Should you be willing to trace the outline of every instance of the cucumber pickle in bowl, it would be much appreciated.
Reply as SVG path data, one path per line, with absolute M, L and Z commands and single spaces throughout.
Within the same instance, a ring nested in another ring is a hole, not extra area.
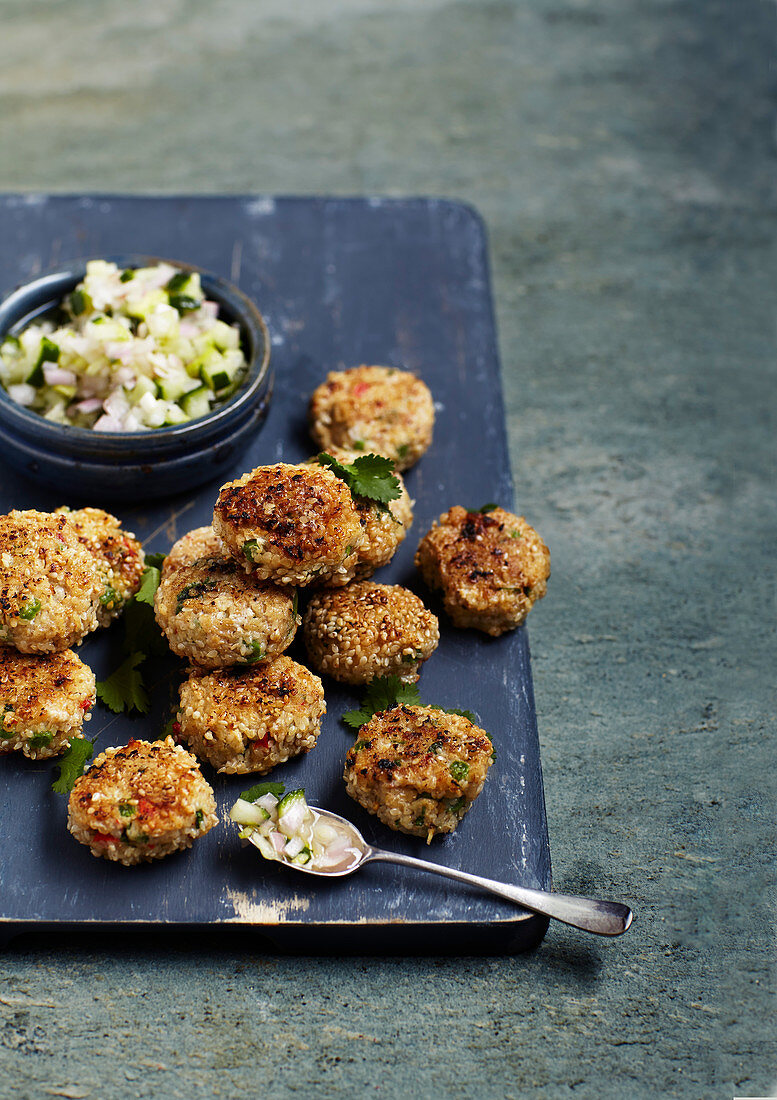
M 0 425 L 10 466 L 58 490 L 136 499 L 164 496 L 221 477 L 256 436 L 270 399 L 269 338 L 262 315 L 244 294 L 225 280 L 184 263 L 143 257 L 85 261 L 21 287 L 0 305 Z

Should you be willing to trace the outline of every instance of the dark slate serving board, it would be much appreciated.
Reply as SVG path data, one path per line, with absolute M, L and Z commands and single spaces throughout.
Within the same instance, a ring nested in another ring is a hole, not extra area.
M 416 503 L 414 527 L 393 561 L 375 579 L 408 584 L 440 613 L 413 570 L 413 550 L 433 519 L 456 502 L 475 508 L 492 499 L 510 507 L 512 492 L 483 224 L 467 206 L 436 200 L 0 196 L 0 293 L 72 258 L 136 252 L 193 262 L 235 281 L 262 309 L 271 331 L 275 390 L 267 422 L 232 476 L 261 463 L 304 460 L 312 451 L 305 429 L 306 399 L 328 371 L 365 362 L 409 367 L 428 382 L 438 404 L 432 449 L 406 477 Z M 231 825 L 223 823 L 185 853 L 132 870 L 96 859 L 65 830 L 66 800 L 50 791 L 53 764 L 9 757 L 0 760 L 0 921 L 9 933 L 33 926 L 78 926 L 85 923 L 216 926 L 224 923 L 253 926 L 277 941 L 314 953 L 324 949 L 497 950 L 526 948 L 540 941 L 548 921 L 442 879 L 378 864 L 350 878 L 325 883 L 264 862 L 252 848 L 242 848 Z M 473 710 L 494 738 L 498 756 L 483 793 L 454 835 L 426 844 L 387 829 L 348 799 L 341 779 L 344 756 L 353 739 L 338 718 L 359 696 L 326 680 L 327 712 L 318 746 L 306 757 L 277 768 L 272 777 L 307 789 L 309 800 L 351 817 L 371 843 L 528 886 L 550 888 L 550 862 L 526 629 L 496 639 L 455 629 L 441 615 L 442 645 L 422 670 L 420 687 L 423 700 Z M 100 506 L 115 511 L 151 551 L 164 551 L 186 530 L 209 522 L 219 484 L 154 504 L 117 505 L 106 499 L 65 500 L 1 468 L 0 508 L 52 508 L 62 503 Z M 154 709 L 149 717 L 115 717 L 98 705 L 87 731 L 100 748 L 159 731 L 170 710 L 169 669 L 160 666 Z M 80 653 L 101 678 L 118 663 L 120 627 L 85 641 Z M 222 823 L 233 800 L 252 780 L 221 777 L 204 767 L 218 798 Z M 289 655 L 305 660 L 299 637 Z

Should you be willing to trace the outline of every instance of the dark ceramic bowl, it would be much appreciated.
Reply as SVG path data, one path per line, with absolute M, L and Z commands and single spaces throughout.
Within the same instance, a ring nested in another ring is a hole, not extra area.
M 0 384 L 0 436 L 4 459 L 14 470 L 52 488 L 84 498 L 145 500 L 182 492 L 223 475 L 255 437 L 266 416 L 272 389 L 272 374 L 269 367 L 270 339 L 264 320 L 252 302 L 230 282 L 189 264 L 169 259 L 177 268 L 199 273 L 206 297 L 219 303 L 219 318 L 240 326 L 241 342 L 248 368 L 240 389 L 228 400 L 203 417 L 176 426 L 132 432 L 108 433 L 56 424 L 13 402 Z M 80 261 L 61 271 L 43 276 L 17 289 L 0 306 L 0 338 L 16 333 L 57 306 L 85 276 L 87 261 Z M 159 257 L 123 256 L 108 258 L 122 267 L 148 266 L 162 262 Z

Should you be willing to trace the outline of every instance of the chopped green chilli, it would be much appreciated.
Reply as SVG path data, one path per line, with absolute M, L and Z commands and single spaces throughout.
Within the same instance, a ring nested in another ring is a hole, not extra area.
M 21 620 L 29 621 L 35 618 L 41 609 L 41 603 L 37 598 L 33 597 L 19 610 L 18 615 Z
M 450 763 L 449 769 L 452 777 L 458 784 L 467 779 L 469 772 L 469 766 L 465 761 L 456 760 Z

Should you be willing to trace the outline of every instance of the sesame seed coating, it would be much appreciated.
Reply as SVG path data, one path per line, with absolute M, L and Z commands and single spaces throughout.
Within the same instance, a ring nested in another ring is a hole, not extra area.
M 295 590 L 261 583 L 245 573 L 235 559 L 222 554 L 181 565 L 164 576 L 155 594 L 154 607 L 156 619 L 174 653 L 206 668 L 219 668 L 270 660 L 280 655 L 291 643 L 301 620 L 296 611 Z
M 0 644 L 8 644 L 25 653 L 43 653 L 61 651 L 81 641 L 85 635 L 97 627 L 97 608 L 105 587 L 95 556 L 79 541 L 78 532 L 66 514 L 55 515 L 30 510 L 11 512 L 0 517 Z
M 120 614 L 124 606 L 139 589 L 144 566 L 144 555 L 141 545 L 132 533 L 124 530 L 116 517 L 100 509 L 90 507 L 76 510 L 62 507 L 55 512 L 66 514 L 77 533 L 79 541 L 95 556 L 104 584 L 97 610 L 98 624 L 104 627 Z
M 192 668 L 188 680 L 181 685 L 178 719 L 182 736 L 196 754 L 221 772 L 235 774 L 255 773 L 264 774 L 276 765 L 313 748 L 320 731 L 320 721 L 326 710 L 323 688 L 320 679 L 303 666 L 282 655 L 273 662 L 240 671 L 221 670 L 208 674 Z
M 401 471 L 415 464 L 431 444 L 434 420 L 434 406 L 431 394 L 425 383 L 409 372 L 390 367 L 361 365 L 345 371 L 329 373 L 326 380 L 312 394 L 309 409 L 310 435 L 324 451 L 336 447 L 372 452 L 391 458 Z
M 152 743 L 134 739 L 124 747 L 108 749 L 97 757 L 85 775 L 77 780 L 70 795 L 68 809 L 68 829 L 78 841 L 88 846 L 93 854 L 128 866 L 162 858 L 174 851 L 192 846 L 193 840 L 209 831 L 218 821 L 213 791 L 202 775 L 196 758 L 169 738 Z
M 83 722 L 92 718 L 89 712 L 95 701 L 95 676 L 71 649 L 45 655 L 25 655 L 10 649 L 0 648 L 0 754 L 17 751 L 32 759 L 43 759 L 58 755 L 66 749 L 72 740 L 83 737 Z
M 201 558 L 218 556 L 225 553 L 225 549 L 221 540 L 214 532 L 212 526 L 208 525 L 191 530 L 175 542 L 166 556 L 162 566 L 162 579 L 166 578 L 171 572 L 183 565 L 188 565 Z
M 359 729 L 357 741 L 346 757 L 344 776 L 349 796 L 391 828 L 431 840 L 433 835 L 452 831 L 480 793 L 493 759 L 493 747 L 487 734 L 463 716 L 448 714 L 432 706 L 398 706 L 377 714 Z
M 405 682 L 415 682 L 418 678 L 420 666 L 435 650 L 439 642 L 438 620 L 423 604 L 419 597 L 401 586 L 379 584 L 368 581 L 353 583 L 341 589 L 330 589 L 316 594 L 309 602 L 303 621 L 304 638 L 311 662 L 318 670 L 346 683 L 366 683 L 379 676 L 397 675 Z
M 316 578 L 328 577 L 350 568 L 364 536 L 352 496 L 344 482 L 329 470 L 319 466 L 279 464 L 257 468 L 222 488 L 214 512 L 213 527 L 230 552 L 256 577 L 285 585 L 306 585 Z
M 415 558 L 424 580 L 431 589 L 442 589 L 444 607 L 455 626 L 474 628 L 495 636 L 515 628 L 523 622 L 535 602 L 546 594 L 550 567 L 550 553 L 539 535 L 524 518 L 498 508 L 487 513 L 471 512 L 457 505 L 441 516 L 420 542 Z

